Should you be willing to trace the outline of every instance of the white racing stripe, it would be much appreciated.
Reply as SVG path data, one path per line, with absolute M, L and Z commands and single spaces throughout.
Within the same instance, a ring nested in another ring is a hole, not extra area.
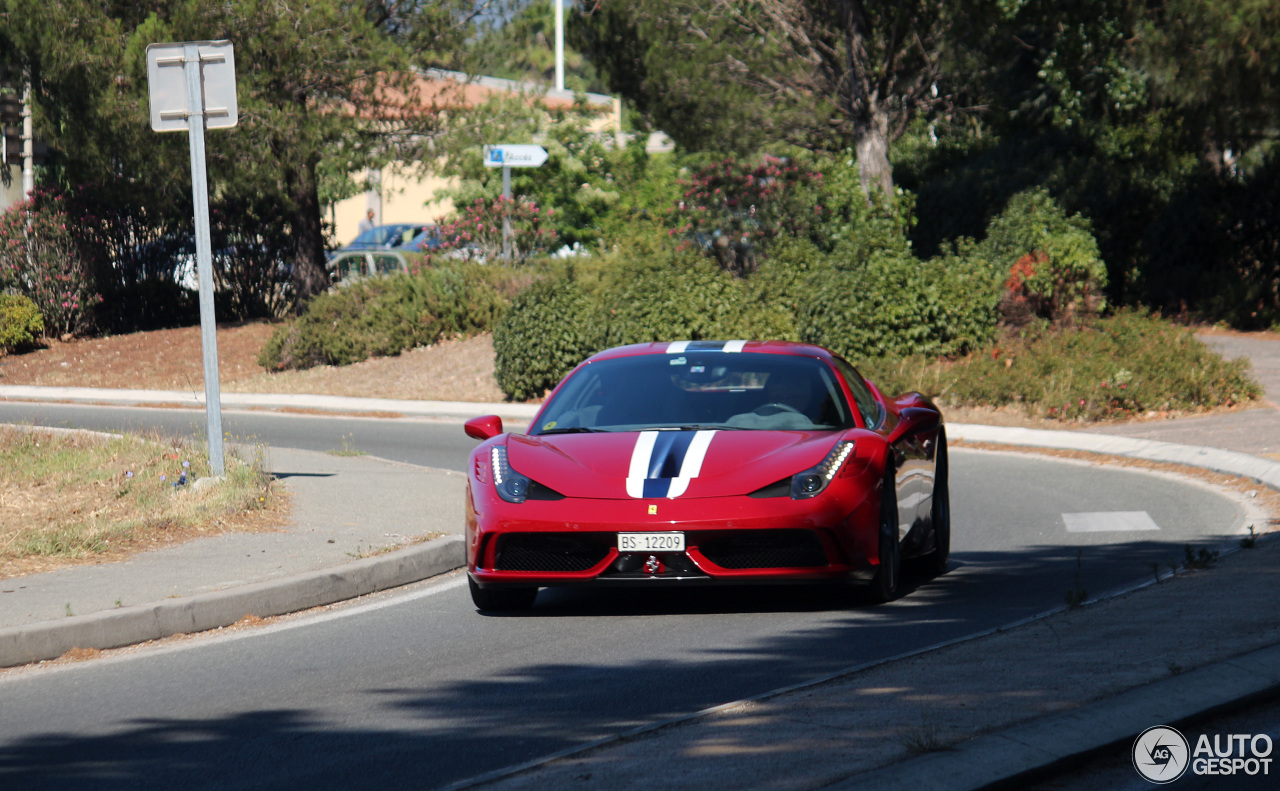
M 742 340 L 734 340 L 726 343 L 723 349 L 724 352 L 729 353 L 739 353 L 743 351 L 746 341 Z
M 642 498 L 644 482 L 647 476 L 650 460 L 657 437 L 657 432 L 641 432 L 634 448 L 630 463 L 626 485 L 628 496 L 635 498 Z
M 688 341 L 680 341 L 678 342 L 674 342 L 669 345 L 666 352 L 668 354 L 679 354 L 684 352 L 690 342 Z
M 640 432 L 633 450 L 629 465 L 626 486 L 628 496 L 639 499 L 648 498 L 663 498 L 672 499 L 685 493 L 691 480 L 699 476 L 708 448 L 717 430 L 698 430 L 685 446 L 684 442 L 663 442 L 661 451 L 656 450 L 660 435 L 667 434 L 664 440 L 674 439 L 669 432 L 650 431 Z M 678 461 L 679 467 L 675 477 L 649 477 L 651 469 L 664 467 L 669 460 L 653 458 L 656 451 L 673 457 L 670 461 Z

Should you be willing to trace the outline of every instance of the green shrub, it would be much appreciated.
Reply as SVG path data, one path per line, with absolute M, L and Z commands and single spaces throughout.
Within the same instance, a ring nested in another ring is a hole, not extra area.
M 584 273 L 574 266 L 555 273 L 520 294 L 494 331 L 495 376 L 502 391 L 517 401 L 541 396 L 582 360 L 605 347 L 652 341 L 766 338 L 795 339 L 793 315 L 774 299 L 696 255 L 660 251 L 625 263 L 614 259 L 616 266 L 603 272 L 591 267 Z
M 562 274 L 536 282 L 515 298 L 506 314 L 494 327 L 495 378 L 502 391 L 515 401 L 539 398 L 584 359 L 604 347 L 604 328 L 598 315 L 599 309 L 587 297 L 571 274 Z
M 1006 296 L 1001 305 L 1002 318 L 1011 323 L 1022 324 L 1034 316 L 1065 324 L 1082 316 L 1096 315 L 1104 306 L 1103 291 L 1107 283 L 1106 268 L 1087 220 L 1077 215 L 1068 217 L 1044 188 L 1032 188 L 1014 195 L 1002 212 L 990 222 L 982 251 L 1005 277 Z
M 0 350 L 9 351 L 30 346 L 41 336 L 44 330 L 43 317 L 33 301 L 22 295 L 0 293 Z
M 682 269 L 668 268 L 645 272 L 607 301 L 610 318 L 609 343 L 614 344 L 669 340 L 711 340 L 737 337 L 746 310 L 744 289 L 734 276 L 706 260 L 695 260 Z
M 998 296 L 987 262 L 970 243 L 939 258 L 923 262 L 904 254 L 877 254 L 864 267 L 810 275 L 807 294 L 798 308 L 797 323 L 800 339 L 826 347 L 852 360 L 917 355 L 957 355 L 978 347 L 991 338 L 995 328 L 995 306 Z
M 888 393 L 918 390 L 938 399 L 944 405 L 1013 407 L 1033 417 L 1091 421 L 1126 418 L 1154 411 L 1197 411 L 1250 401 L 1261 396 L 1261 388 L 1248 374 L 1248 360 L 1226 361 L 1198 340 L 1191 330 L 1135 310 L 1126 310 L 1076 329 L 1055 328 L 1044 322 L 1035 323 L 955 363 L 919 358 L 873 360 L 863 364 L 864 372 Z
M 463 264 L 424 270 L 414 274 L 364 280 L 312 299 L 303 315 L 276 330 L 258 357 L 258 363 L 271 370 L 299 369 L 322 365 L 345 365 L 376 356 L 389 356 L 454 335 L 468 336 L 492 329 L 504 312 L 507 304 L 498 286 L 498 277 L 479 264 Z

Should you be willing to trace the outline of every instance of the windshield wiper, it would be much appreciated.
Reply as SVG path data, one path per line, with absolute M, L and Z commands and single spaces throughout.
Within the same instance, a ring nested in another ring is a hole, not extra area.
M 669 426 L 663 426 L 648 428 L 643 430 L 664 431 L 688 431 L 711 430 L 743 430 L 743 427 L 734 426 L 730 426 L 723 424 L 687 424 L 689 425 Z
M 557 427 L 539 432 L 539 435 L 578 433 L 594 433 L 608 431 L 603 429 L 584 427 Z

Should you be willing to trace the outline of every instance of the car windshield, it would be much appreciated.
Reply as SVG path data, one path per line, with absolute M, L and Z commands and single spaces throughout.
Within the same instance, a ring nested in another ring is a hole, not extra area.
M 602 360 L 579 369 L 557 393 L 530 434 L 706 428 L 756 430 L 837 430 L 855 425 L 846 400 L 831 369 L 818 358 L 760 353 L 689 352 L 678 354 L 652 354 Z
M 412 250 L 437 250 L 441 245 L 438 229 L 434 226 L 429 226 L 421 231 L 403 246 Z
M 408 224 L 393 224 L 374 227 L 360 233 L 347 247 L 366 246 L 395 246 L 411 239 L 422 227 Z

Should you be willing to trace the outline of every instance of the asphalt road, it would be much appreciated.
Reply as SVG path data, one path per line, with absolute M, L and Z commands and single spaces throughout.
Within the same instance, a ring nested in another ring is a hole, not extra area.
M 333 416 L 315 416 L 273 412 L 223 412 L 223 428 L 230 441 L 247 443 L 262 442 L 269 446 L 321 451 L 343 448 L 345 444 L 383 458 L 430 467 L 465 471 L 469 453 L 478 442 L 465 436 L 459 423 L 424 420 L 384 419 Z M 129 407 L 105 407 L 17 402 L 0 402 L 0 422 L 113 431 L 125 430 L 134 431 L 153 429 L 168 434 L 205 440 L 205 415 L 203 410 Z
M 936 580 L 908 578 L 909 594 L 887 606 L 868 606 L 824 590 L 785 587 L 678 591 L 544 591 L 527 616 L 481 616 L 471 605 L 460 578 L 417 586 L 343 608 L 225 637 L 206 637 L 164 649 L 138 650 L 117 659 L 0 675 L 0 784 L 7 788 L 183 788 L 404 787 L 435 788 L 635 727 L 904 653 L 1012 621 L 1061 605 L 1069 588 L 1098 593 L 1149 577 L 1152 565 L 1177 560 L 1187 542 L 1220 541 L 1246 519 L 1241 506 L 1201 486 L 1140 472 L 1024 456 L 955 450 L 952 455 L 954 548 L 952 572 Z M 379 456 L 458 469 L 449 437 L 461 427 L 424 422 L 227 415 L 228 431 L 256 433 L 273 445 L 300 435 L 315 448 L 335 447 L 340 438 Z M 1070 532 L 1066 525 L 1133 527 L 1135 513 L 1145 513 L 1159 530 Z

